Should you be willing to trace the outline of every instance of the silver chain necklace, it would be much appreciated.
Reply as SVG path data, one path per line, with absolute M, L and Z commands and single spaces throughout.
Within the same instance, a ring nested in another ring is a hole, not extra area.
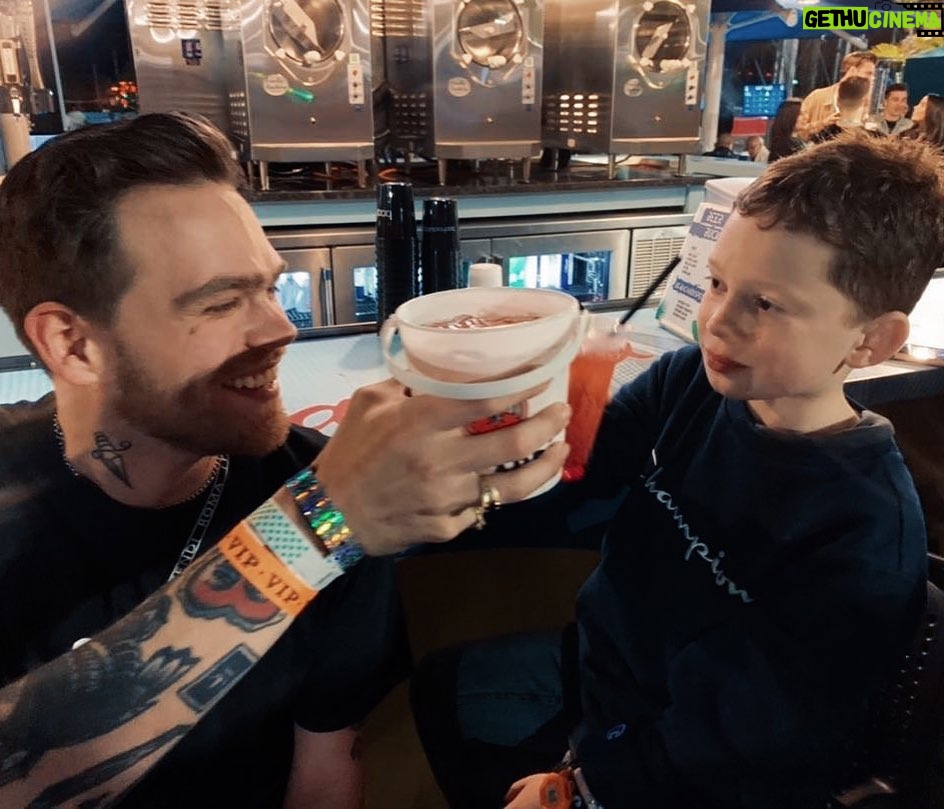
M 186 569 L 196 556 L 200 548 L 217 509 L 229 474 L 230 460 L 228 455 L 218 455 L 210 474 L 204 483 L 193 494 L 171 505 L 175 506 L 192 501 L 204 492 L 209 490 L 203 506 L 173 569 L 168 578 L 168 582 L 174 579 Z M 54 432 L 64 464 L 74 477 L 82 477 L 80 473 L 69 460 L 66 454 L 64 438 L 57 411 L 53 416 L 53 424 Z

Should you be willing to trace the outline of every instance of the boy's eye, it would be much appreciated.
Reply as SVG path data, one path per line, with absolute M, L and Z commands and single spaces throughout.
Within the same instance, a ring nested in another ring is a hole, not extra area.
M 769 311 L 774 308 L 774 304 L 768 299 L 762 296 L 758 296 L 755 301 L 758 308 L 763 311 Z
M 277 285 L 273 284 L 266 289 L 267 293 L 271 298 L 278 294 L 279 290 Z

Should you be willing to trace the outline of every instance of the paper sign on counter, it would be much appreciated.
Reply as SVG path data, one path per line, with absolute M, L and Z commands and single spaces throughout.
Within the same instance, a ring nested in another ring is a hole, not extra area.
M 709 203 L 701 203 L 681 249 L 681 261 L 669 278 L 661 301 L 656 311 L 656 317 L 662 327 L 685 340 L 696 343 L 698 339 L 697 320 L 698 307 L 707 288 L 708 257 L 730 213 L 729 208 Z

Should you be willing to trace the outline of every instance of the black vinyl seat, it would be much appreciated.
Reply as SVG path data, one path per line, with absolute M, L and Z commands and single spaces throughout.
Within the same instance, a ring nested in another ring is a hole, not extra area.
M 863 748 L 855 765 L 850 787 L 835 795 L 827 809 L 930 809 L 935 779 L 942 778 L 942 743 L 944 736 L 944 595 L 944 558 L 929 554 L 929 578 L 926 610 L 909 652 L 899 668 L 894 681 L 884 694 L 873 714 Z

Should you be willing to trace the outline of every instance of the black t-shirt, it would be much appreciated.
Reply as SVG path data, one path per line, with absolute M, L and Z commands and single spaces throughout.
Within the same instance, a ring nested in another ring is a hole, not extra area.
M 0 650 L 0 686 L 69 650 L 77 639 L 93 636 L 117 620 L 165 583 L 205 503 L 205 496 L 165 509 L 132 508 L 113 501 L 87 479 L 74 477 L 64 465 L 52 427 L 53 399 L 51 394 L 39 402 L 0 407 Z M 314 732 L 338 730 L 362 719 L 408 670 L 409 652 L 391 559 L 366 559 L 320 594 L 264 657 L 126 797 L 123 804 L 136 807 L 204 806 L 210 793 L 214 804 L 247 807 L 280 807 L 292 757 L 293 721 Z M 233 457 L 222 497 L 200 551 L 212 547 L 225 532 L 269 497 L 289 476 L 312 461 L 327 439 L 315 432 L 294 426 L 285 445 L 262 459 Z

